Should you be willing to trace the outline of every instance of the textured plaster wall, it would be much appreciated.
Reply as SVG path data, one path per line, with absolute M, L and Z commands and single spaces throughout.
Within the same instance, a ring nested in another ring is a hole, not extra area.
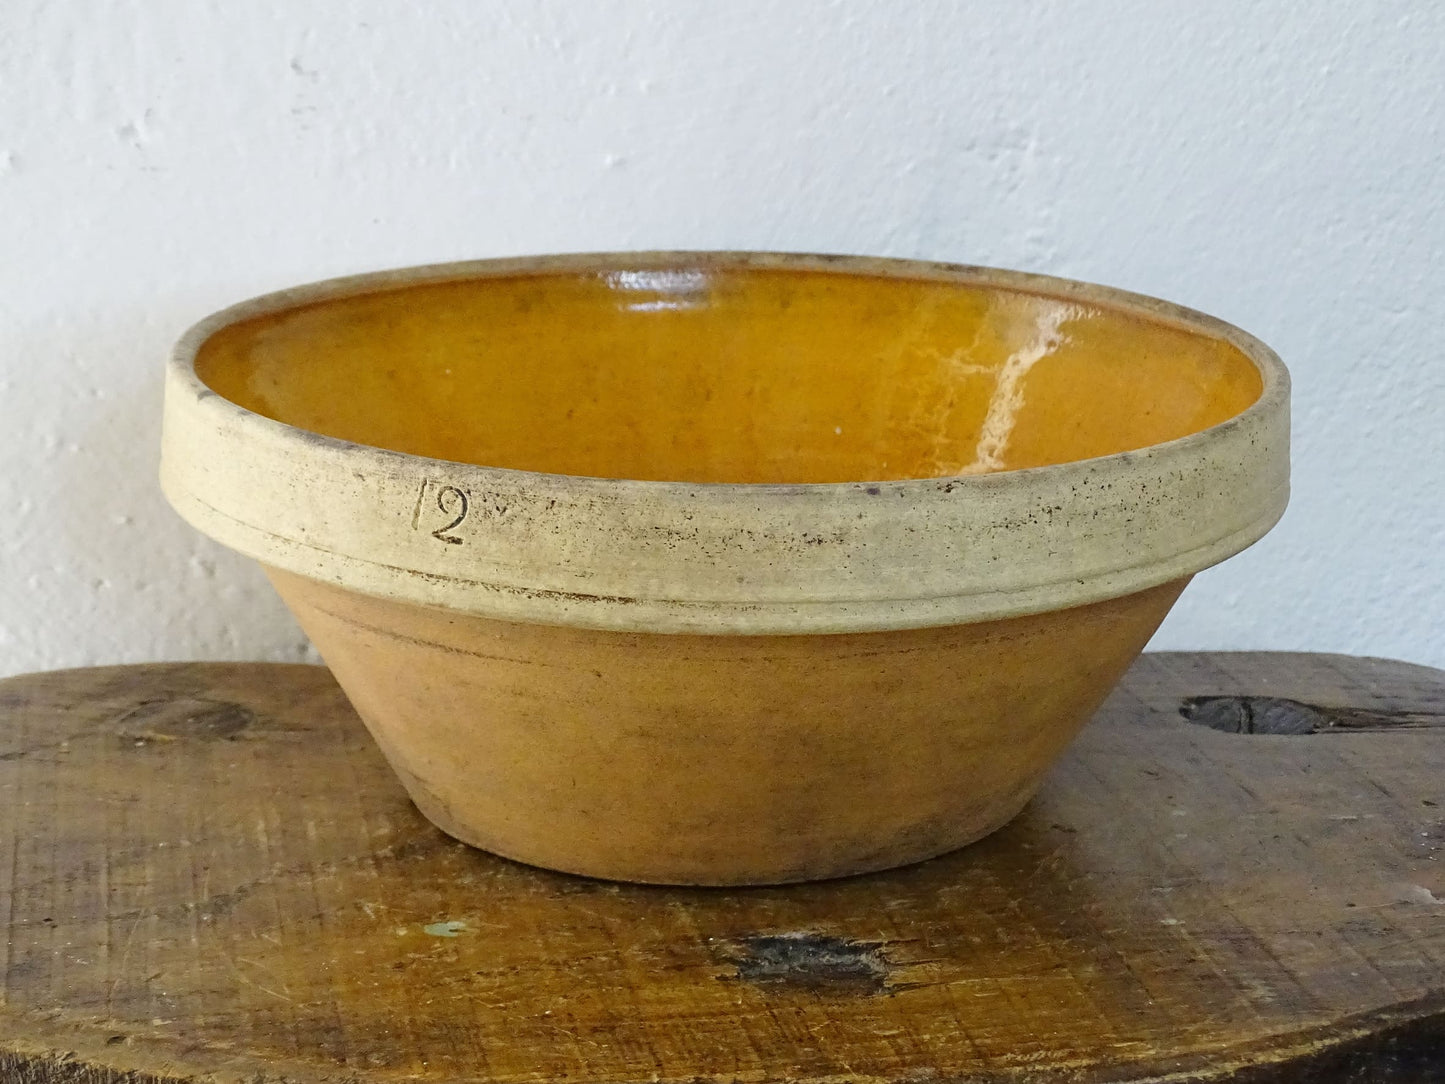
M 0 33 L 0 673 L 154 658 L 304 658 L 305 641 L 254 569 L 196 535 L 166 508 L 155 485 L 161 359 L 184 326 L 227 302 L 297 282 L 378 267 L 491 255 L 645 247 L 724 247 L 861 252 L 1014 266 L 1099 281 L 1174 299 L 1235 321 L 1273 344 L 1296 379 L 1295 502 L 1279 529 L 1251 552 L 1197 579 L 1155 646 L 1331 649 L 1445 664 L 1445 368 L 1439 337 L 1445 318 L 1445 4 L 1260 0 L 1016 3 L 617 0 L 225 3 L 196 0 L 2 0 Z

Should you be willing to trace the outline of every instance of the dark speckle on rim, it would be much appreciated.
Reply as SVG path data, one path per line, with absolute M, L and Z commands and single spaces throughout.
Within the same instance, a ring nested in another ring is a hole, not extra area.
M 868 486 L 866 489 L 866 493 L 870 495 L 879 495 L 881 491 L 879 486 Z

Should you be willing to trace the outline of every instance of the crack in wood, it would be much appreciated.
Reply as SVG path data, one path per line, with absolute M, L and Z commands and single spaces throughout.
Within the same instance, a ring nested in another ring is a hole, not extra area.
M 1194 696 L 1181 701 L 1179 713 L 1186 721 L 1226 733 L 1293 736 L 1332 733 L 1382 732 L 1445 726 L 1445 713 L 1372 709 L 1311 704 L 1287 698 L 1267 696 Z

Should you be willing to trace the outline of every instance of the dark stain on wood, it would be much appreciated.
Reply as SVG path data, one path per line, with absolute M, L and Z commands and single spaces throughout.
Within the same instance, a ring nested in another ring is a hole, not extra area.
M 878 942 L 861 942 L 814 932 L 789 932 L 780 934 L 759 934 L 740 938 L 734 947 L 732 958 L 739 979 L 756 984 L 782 984 L 803 989 L 868 995 L 885 992 L 889 969 Z
M 115 728 L 121 738 L 139 746 L 158 741 L 192 740 L 209 741 L 234 739 L 255 722 L 255 712 L 234 702 L 187 697 L 174 699 L 157 699 L 145 701 L 122 713 L 115 721 Z
M 1179 711 L 1184 720 L 1227 733 L 1295 736 L 1312 734 L 1387 731 L 1445 726 L 1445 713 L 1379 710 L 1317 705 L 1276 696 L 1195 696 L 1182 701 Z

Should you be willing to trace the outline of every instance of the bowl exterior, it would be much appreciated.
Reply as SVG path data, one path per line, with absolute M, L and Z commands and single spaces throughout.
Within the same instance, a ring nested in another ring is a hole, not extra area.
M 1010 820 L 1037 790 L 1046 772 L 1142 648 L 1184 586 L 1181 580 L 1124 597 L 1051 613 L 957 626 L 840 635 L 716 636 L 649 634 L 509 622 L 372 597 L 272 568 L 272 581 L 319 649 L 418 807 L 439 827 L 466 843 L 531 864 L 609 879 L 670 884 L 727 885 L 782 883 L 857 874 L 922 860 L 976 840 Z
M 264 564 L 423 813 L 456 838 L 509 857 L 559 870 L 632 881 L 690 884 L 780 883 L 855 874 L 924 859 L 981 838 L 1017 813 L 1156 628 L 1190 576 L 1246 548 L 1276 523 L 1288 500 L 1289 376 L 1271 350 L 1243 332 L 1196 312 L 1108 288 L 992 269 L 911 262 L 744 253 L 638 253 L 491 261 L 413 269 L 303 287 L 237 306 L 198 325 L 180 342 L 168 368 L 161 480 L 172 505 L 199 530 Z M 234 322 L 354 294 L 417 284 L 548 273 L 601 273 L 614 268 L 791 268 L 1030 292 L 1101 307 L 1234 344 L 1260 371 L 1259 400 L 1219 425 L 1133 451 L 993 474 L 799 485 L 665 482 L 548 474 L 424 458 L 320 435 L 251 412 L 202 383 L 194 362 L 207 337 Z

